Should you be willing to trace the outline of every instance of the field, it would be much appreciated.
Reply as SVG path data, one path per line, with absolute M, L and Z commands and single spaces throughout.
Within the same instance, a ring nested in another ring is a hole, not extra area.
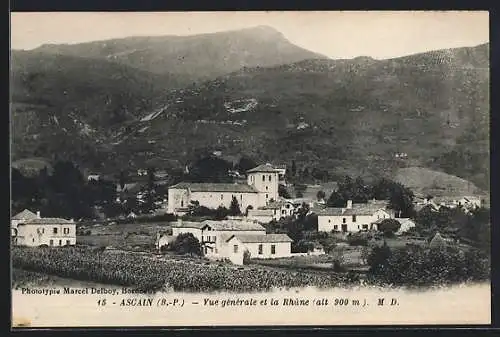
M 139 246 L 150 246 L 155 244 L 156 236 L 158 232 L 165 232 L 171 228 L 170 224 L 166 222 L 157 222 L 153 223 L 131 223 L 125 224 L 99 225 L 87 226 L 82 228 L 83 231 L 90 231 L 90 235 L 77 235 L 77 244 L 102 247 L 112 246 L 118 248 L 131 248 Z
M 77 248 L 53 248 L 39 249 L 15 247 L 12 251 L 13 268 L 82 281 L 87 281 L 133 287 L 142 290 L 159 290 L 164 289 L 177 291 L 198 292 L 206 292 L 222 290 L 233 292 L 247 292 L 307 286 L 326 287 L 344 286 L 359 282 L 353 275 L 333 273 L 321 274 L 297 271 L 277 270 L 255 266 L 245 267 L 238 267 L 231 265 L 210 263 L 200 259 L 177 259 L 169 257 L 123 252 L 119 251 L 102 253 L 95 249 Z
M 421 167 L 411 167 L 407 168 L 399 168 L 395 180 L 406 186 L 414 191 L 425 195 L 442 196 L 473 195 L 482 192 L 472 183 L 459 177 Z

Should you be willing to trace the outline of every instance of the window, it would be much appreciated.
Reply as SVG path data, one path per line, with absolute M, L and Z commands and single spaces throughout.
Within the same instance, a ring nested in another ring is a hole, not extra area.
M 259 255 L 263 254 L 263 246 L 264 245 L 260 244 L 258 246 L 258 254 L 261 254 Z
M 50 240 L 49 244 L 51 245 L 49 246 L 53 246 L 53 240 Z
M 329 218 L 328 223 L 331 223 L 331 219 L 330 220 Z
M 233 251 L 234 253 L 238 253 L 238 245 L 234 245 L 233 247 Z
M 334 225 L 334 230 L 338 230 L 338 225 Z
M 53 234 L 57 234 L 58 232 L 58 231 L 57 227 L 54 227 L 53 230 Z
M 35 239 L 33 237 L 32 242 L 35 242 Z
M 268 190 L 268 186 L 266 186 L 266 192 Z
M 345 225 L 346 222 L 346 218 L 343 218 L 342 221 Z
M 269 181 L 273 180 L 272 179 L 272 176 L 270 174 L 269 176 Z
M 366 224 L 362 225 L 362 228 L 365 230 L 369 229 L 368 228 L 368 226 L 369 225 Z
M 181 207 L 183 207 L 184 203 L 183 204 L 183 200 L 181 200 Z
M 266 200 L 268 198 L 268 194 L 266 194 Z
M 262 176 L 262 181 L 265 182 L 265 175 Z
M 276 246 L 275 245 L 271 245 L 271 254 L 275 254 L 276 252 Z
M 63 233 L 65 234 L 69 234 L 70 231 L 69 228 L 63 228 Z
M 356 215 L 352 215 L 352 222 L 356 222 Z
M 221 194 L 221 200 L 223 200 L 223 194 Z
M 59 246 L 62 246 L 62 240 L 59 240 Z
M 66 245 L 70 246 L 68 245 L 70 245 L 70 240 L 66 240 Z
M 242 202 L 242 195 L 240 195 L 240 199 Z

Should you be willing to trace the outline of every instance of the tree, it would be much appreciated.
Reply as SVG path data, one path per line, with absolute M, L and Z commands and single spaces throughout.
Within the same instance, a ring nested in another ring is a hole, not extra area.
M 395 219 L 384 219 L 379 223 L 378 228 L 379 231 L 383 232 L 385 236 L 392 236 L 399 230 L 401 226 L 400 222 Z
M 243 264 L 246 265 L 250 264 L 251 254 L 249 250 L 247 249 L 246 249 L 243 254 Z
M 123 190 L 124 189 L 126 177 L 125 178 L 125 173 L 122 169 L 122 171 L 120 171 L 119 180 L 119 185 L 121 190 Z
M 229 170 L 232 169 L 232 164 L 220 158 L 213 156 L 209 156 L 198 159 L 191 168 L 189 174 L 184 178 L 192 182 L 217 182 L 215 183 L 231 182 L 231 179 L 228 174 Z
M 318 191 L 316 196 L 317 198 L 317 200 L 322 200 L 326 197 L 326 193 L 322 190 L 321 190 L 319 191 Z
M 283 184 L 279 184 L 278 187 L 278 195 L 286 199 L 290 199 L 291 197 L 288 191 L 284 185 Z
M 238 162 L 235 167 L 236 170 L 241 173 L 245 173 L 249 170 L 256 167 L 257 165 L 257 163 L 255 161 L 248 157 L 244 156 L 242 156 Z
M 175 240 L 172 244 L 172 249 L 179 254 L 188 254 L 191 256 L 195 255 L 200 256 L 202 255 L 202 248 L 200 243 L 198 239 L 191 233 L 182 233 L 177 236 Z
M 344 207 L 345 205 L 346 200 L 344 200 L 343 196 L 337 191 L 332 192 L 332 193 L 327 201 L 327 206 L 330 207 Z
M 233 195 L 232 200 L 230 205 L 229 214 L 233 216 L 241 215 L 241 212 L 239 204 L 237 198 L 234 196 Z
M 387 264 L 389 259 L 392 255 L 392 251 L 385 241 L 383 247 L 374 247 L 368 257 L 367 262 L 370 267 L 369 273 L 375 275 L 383 274 L 385 269 L 387 268 Z

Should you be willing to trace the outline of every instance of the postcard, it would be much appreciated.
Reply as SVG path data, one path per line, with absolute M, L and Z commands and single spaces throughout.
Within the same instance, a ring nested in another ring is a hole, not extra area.
M 11 222 L 12 328 L 81 327 L 140 327 L 406 325 L 468 325 L 491 324 L 491 246 L 489 140 L 489 15 L 483 11 L 374 11 L 268 12 L 11 12 Z

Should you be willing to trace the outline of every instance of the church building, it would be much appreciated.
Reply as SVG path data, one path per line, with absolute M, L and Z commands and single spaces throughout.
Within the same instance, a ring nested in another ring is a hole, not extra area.
M 181 182 L 168 188 L 168 213 L 181 215 L 186 213 L 191 202 L 198 201 L 200 206 L 215 209 L 221 206 L 229 208 L 234 196 L 237 200 L 243 213 L 250 207 L 254 209 L 266 206 L 269 202 L 278 200 L 279 170 L 275 168 L 270 164 L 263 164 L 247 171 L 247 184 L 235 183 L 195 183 Z

